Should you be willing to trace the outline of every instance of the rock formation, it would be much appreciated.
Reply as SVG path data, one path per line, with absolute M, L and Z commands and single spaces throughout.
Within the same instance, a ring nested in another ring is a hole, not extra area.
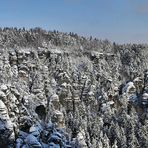
M 4 28 L 0 30 L 0 147 L 5 148 L 5 147 L 28 148 L 34 147 L 45 148 L 51 147 L 68 148 L 118 148 L 141 148 L 147 148 L 148 144 L 148 57 L 148 45 L 134 44 L 120 45 L 113 43 L 113 44 L 106 40 L 102 41 L 97 39 L 91 39 L 82 37 L 72 33 L 63 33 L 56 31 L 47 31 L 37 28 L 28 30 L 13 28 Z

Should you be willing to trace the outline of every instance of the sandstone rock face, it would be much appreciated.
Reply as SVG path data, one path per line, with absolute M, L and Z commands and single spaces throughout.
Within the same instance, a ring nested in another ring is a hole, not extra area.
M 141 147 L 146 148 L 148 144 L 147 134 L 148 112 L 148 58 L 147 45 L 119 45 L 113 44 L 108 41 L 102 41 L 95 39 L 90 40 L 74 34 L 68 34 L 57 32 L 47 32 L 38 28 L 29 31 L 6 28 L 0 31 L 0 109 L 0 147 L 11 147 L 22 148 L 39 147 L 44 148 L 48 147 L 71 148 L 81 148 L 86 147 L 90 148 L 129 147 Z
M 64 128 L 65 127 L 64 122 L 65 124 L 64 117 L 64 116 L 62 112 L 56 110 L 55 112 L 54 110 L 52 117 L 51 116 L 51 121 L 55 124 L 56 128 Z
M 3 101 L 0 100 L 0 140 L 1 138 L 0 143 L 0 145 L 3 146 L 9 144 L 10 146 L 14 146 L 13 145 L 15 138 L 13 127 L 13 123 L 11 121 L 10 117 L 9 117 L 7 108 L 3 102 Z

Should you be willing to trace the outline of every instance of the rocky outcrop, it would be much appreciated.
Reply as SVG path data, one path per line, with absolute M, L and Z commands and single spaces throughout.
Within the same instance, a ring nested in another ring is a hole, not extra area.
M 146 148 L 148 139 L 147 130 L 148 114 L 148 77 L 147 70 L 148 66 L 147 55 L 147 45 L 121 45 L 113 44 L 106 40 L 102 41 L 97 39 L 87 39 L 71 33 L 69 34 L 57 32 L 47 32 L 39 28 L 28 30 L 22 29 L 22 30 L 7 28 L 2 29 L 4 30 L 0 30 L 0 85 L 0 147 L 22 147 L 26 148 L 31 147 L 61 147 L 65 148 L 76 147 L 97 147 L 101 148 L 116 147 L 141 147 Z

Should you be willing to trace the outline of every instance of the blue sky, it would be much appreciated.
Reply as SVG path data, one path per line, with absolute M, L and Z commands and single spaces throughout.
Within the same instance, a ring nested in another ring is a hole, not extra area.
M 24 27 L 28 28 L 37 27 L 41 27 L 48 30 L 52 30 L 54 29 L 65 32 L 73 32 L 77 33 L 81 35 L 89 36 L 91 35 L 103 39 L 107 38 L 107 39 L 121 43 L 133 42 L 138 43 L 148 43 L 148 0 L 0 0 L 0 27 Z

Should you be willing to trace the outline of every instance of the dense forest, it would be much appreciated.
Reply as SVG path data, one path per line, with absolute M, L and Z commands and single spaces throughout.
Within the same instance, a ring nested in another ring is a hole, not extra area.
M 0 147 L 19 148 L 53 148 L 143 148 L 148 148 L 148 55 L 148 46 L 145 44 L 121 44 L 113 43 L 107 40 L 101 40 L 91 37 L 83 37 L 71 32 L 66 33 L 55 31 L 47 31 L 40 28 L 29 29 L 7 28 L 1 28 L 0 31 Z

